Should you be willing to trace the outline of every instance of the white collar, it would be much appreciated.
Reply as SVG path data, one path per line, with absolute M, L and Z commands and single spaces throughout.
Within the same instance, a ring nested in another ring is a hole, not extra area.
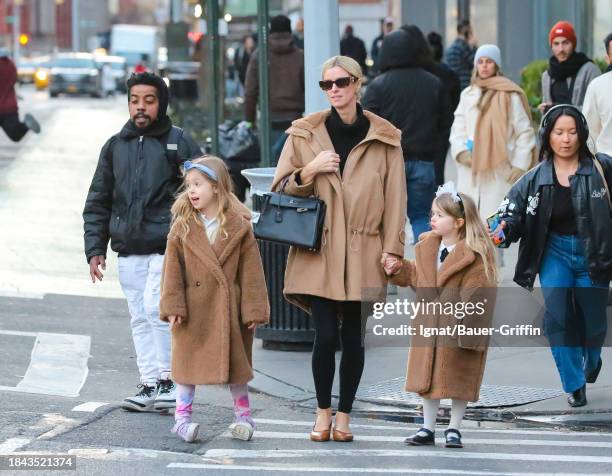
M 443 250 L 443 249 L 447 249 L 449 253 L 455 248 L 456 244 L 450 245 L 444 245 L 443 240 L 442 242 L 441 240 L 440 245 L 438 252 L 438 255 L 440 255 Z
M 217 217 L 216 216 L 211 219 L 209 219 L 202 213 L 200 213 L 200 216 L 204 223 L 207 227 L 216 222 L 217 221 Z

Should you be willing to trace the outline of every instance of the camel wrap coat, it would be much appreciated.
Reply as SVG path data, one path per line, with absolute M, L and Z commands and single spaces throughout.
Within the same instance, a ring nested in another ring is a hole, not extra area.
M 324 110 L 295 121 L 287 131 L 288 136 L 277 167 L 272 190 L 279 191 L 286 179 L 285 193 L 297 196 L 315 196 L 327 203 L 321 250 L 316 252 L 291 247 L 286 268 L 284 294 L 287 300 L 310 313 L 309 296 L 317 296 L 339 301 L 365 301 L 385 299 L 387 280 L 380 262 L 383 251 L 403 257 L 404 252 L 406 213 L 406 184 L 404 163 L 400 142 L 401 132 L 385 120 L 370 112 L 362 111 L 371 124 L 366 137 L 349 152 L 343 173 L 320 173 L 309 183 L 300 183 L 296 175 L 323 150 L 335 150 L 325 125 L 331 110 Z
M 452 304 L 453 313 L 440 312 L 440 308 L 421 309 L 411 324 L 417 330 L 411 340 L 407 369 L 405 391 L 418 393 L 423 397 L 433 399 L 452 398 L 477 402 L 485 366 L 489 338 L 485 335 L 426 336 L 419 326 L 437 329 L 460 325 L 477 333 L 480 329 L 488 329 L 491 324 L 496 295 L 495 280 L 487 278 L 482 258 L 466 246 L 465 240 L 459 241 L 443 262 L 439 270 L 436 269 L 441 238 L 432 232 L 422 234 L 415 248 L 415 261 L 404 260 L 402 270 L 390 280 L 400 286 L 409 286 L 417 292 L 415 302 L 438 302 L 445 306 Z M 474 312 L 470 315 L 461 316 L 457 309 L 469 310 L 466 303 L 472 303 L 474 310 L 479 302 L 483 312 Z
M 205 384 L 246 383 L 253 378 L 252 367 L 252 345 L 254 331 L 248 329 L 247 323 L 252 322 L 263 324 L 269 321 L 269 304 L 261 259 L 250 220 L 238 211 L 232 210 L 226 213 L 227 239 L 220 229 L 212 245 L 208 240 L 204 224 L 200 221 L 191 220 L 189 233 L 184 239 L 180 238 L 175 227 L 170 230 L 164 262 L 161 287 L 160 318 L 166 322 L 171 314 L 183 316 L 183 323 L 172 328 L 172 377 L 175 382 L 183 384 Z

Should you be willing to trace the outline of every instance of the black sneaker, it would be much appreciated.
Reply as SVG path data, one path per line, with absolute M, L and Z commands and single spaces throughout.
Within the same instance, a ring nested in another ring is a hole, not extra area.
M 568 398 L 568 402 L 571 407 L 581 407 L 587 405 L 586 388 L 586 383 L 582 387 L 569 394 Z
M 435 445 L 435 433 L 425 428 L 420 428 L 415 434 L 410 436 L 404 440 L 405 444 L 413 446 Z
M 129 397 L 123 400 L 121 407 L 126 410 L 143 412 L 150 411 L 154 409 L 153 405 L 156 397 L 156 387 L 144 384 L 139 384 L 138 387 L 141 390 L 133 397 Z
M 602 360 L 600 357 L 596 368 L 586 374 L 586 382 L 589 383 L 595 383 L 600 372 L 602 365 Z
M 457 429 L 450 429 L 445 430 L 445 436 L 446 440 L 445 447 L 448 448 L 463 448 L 461 437 L 461 433 Z
M 155 397 L 153 406 L 155 410 L 163 410 L 174 409 L 176 406 L 176 397 L 175 392 L 176 388 L 173 381 L 169 379 L 159 380 L 157 396 Z

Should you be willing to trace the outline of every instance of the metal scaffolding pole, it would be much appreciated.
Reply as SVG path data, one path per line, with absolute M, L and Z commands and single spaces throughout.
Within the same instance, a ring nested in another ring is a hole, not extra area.
M 72 51 L 79 51 L 80 47 L 79 43 L 80 37 L 80 25 L 79 0 L 72 0 L 71 4 L 72 10 L 71 9 L 72 23 Z
M 219 7 L 218 0 L 207 0 L 207 21 L 208 45 L 212 67 L 209 84 L 209 94 L 210 102 L 209 119 L 211 135 L 211 149 L 213 154 L 218 155 L 219 143 L 218 128 L 220 117 L 220 105 L 224 102 L 219 98 L 220 86 L 219 82 L 220 76 L 220 48 L 219 27 Z
M 258 0 L 258 37 L 259 93 L 259 99 L 260 119 L 259 123 L 260 139 L 260 148 L 262 167 L 269 167 L 271 150 L 270 139 L 270 125 L 268 77 L 268 29 L 269 13 L 267 0 Z

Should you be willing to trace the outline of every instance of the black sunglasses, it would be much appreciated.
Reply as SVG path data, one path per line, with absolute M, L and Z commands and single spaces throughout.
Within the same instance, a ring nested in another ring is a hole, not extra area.
M 347 77 L 342 77 L 335 80 L 323 80 L 319 81 L 320 88 L 324 91 L 328 91 L 332 89 L 335 83 L 339 88 L 345 88 L 349 86 L 353 82 L 354 82 L 358 79 L 353 76 L 349 76 Z

